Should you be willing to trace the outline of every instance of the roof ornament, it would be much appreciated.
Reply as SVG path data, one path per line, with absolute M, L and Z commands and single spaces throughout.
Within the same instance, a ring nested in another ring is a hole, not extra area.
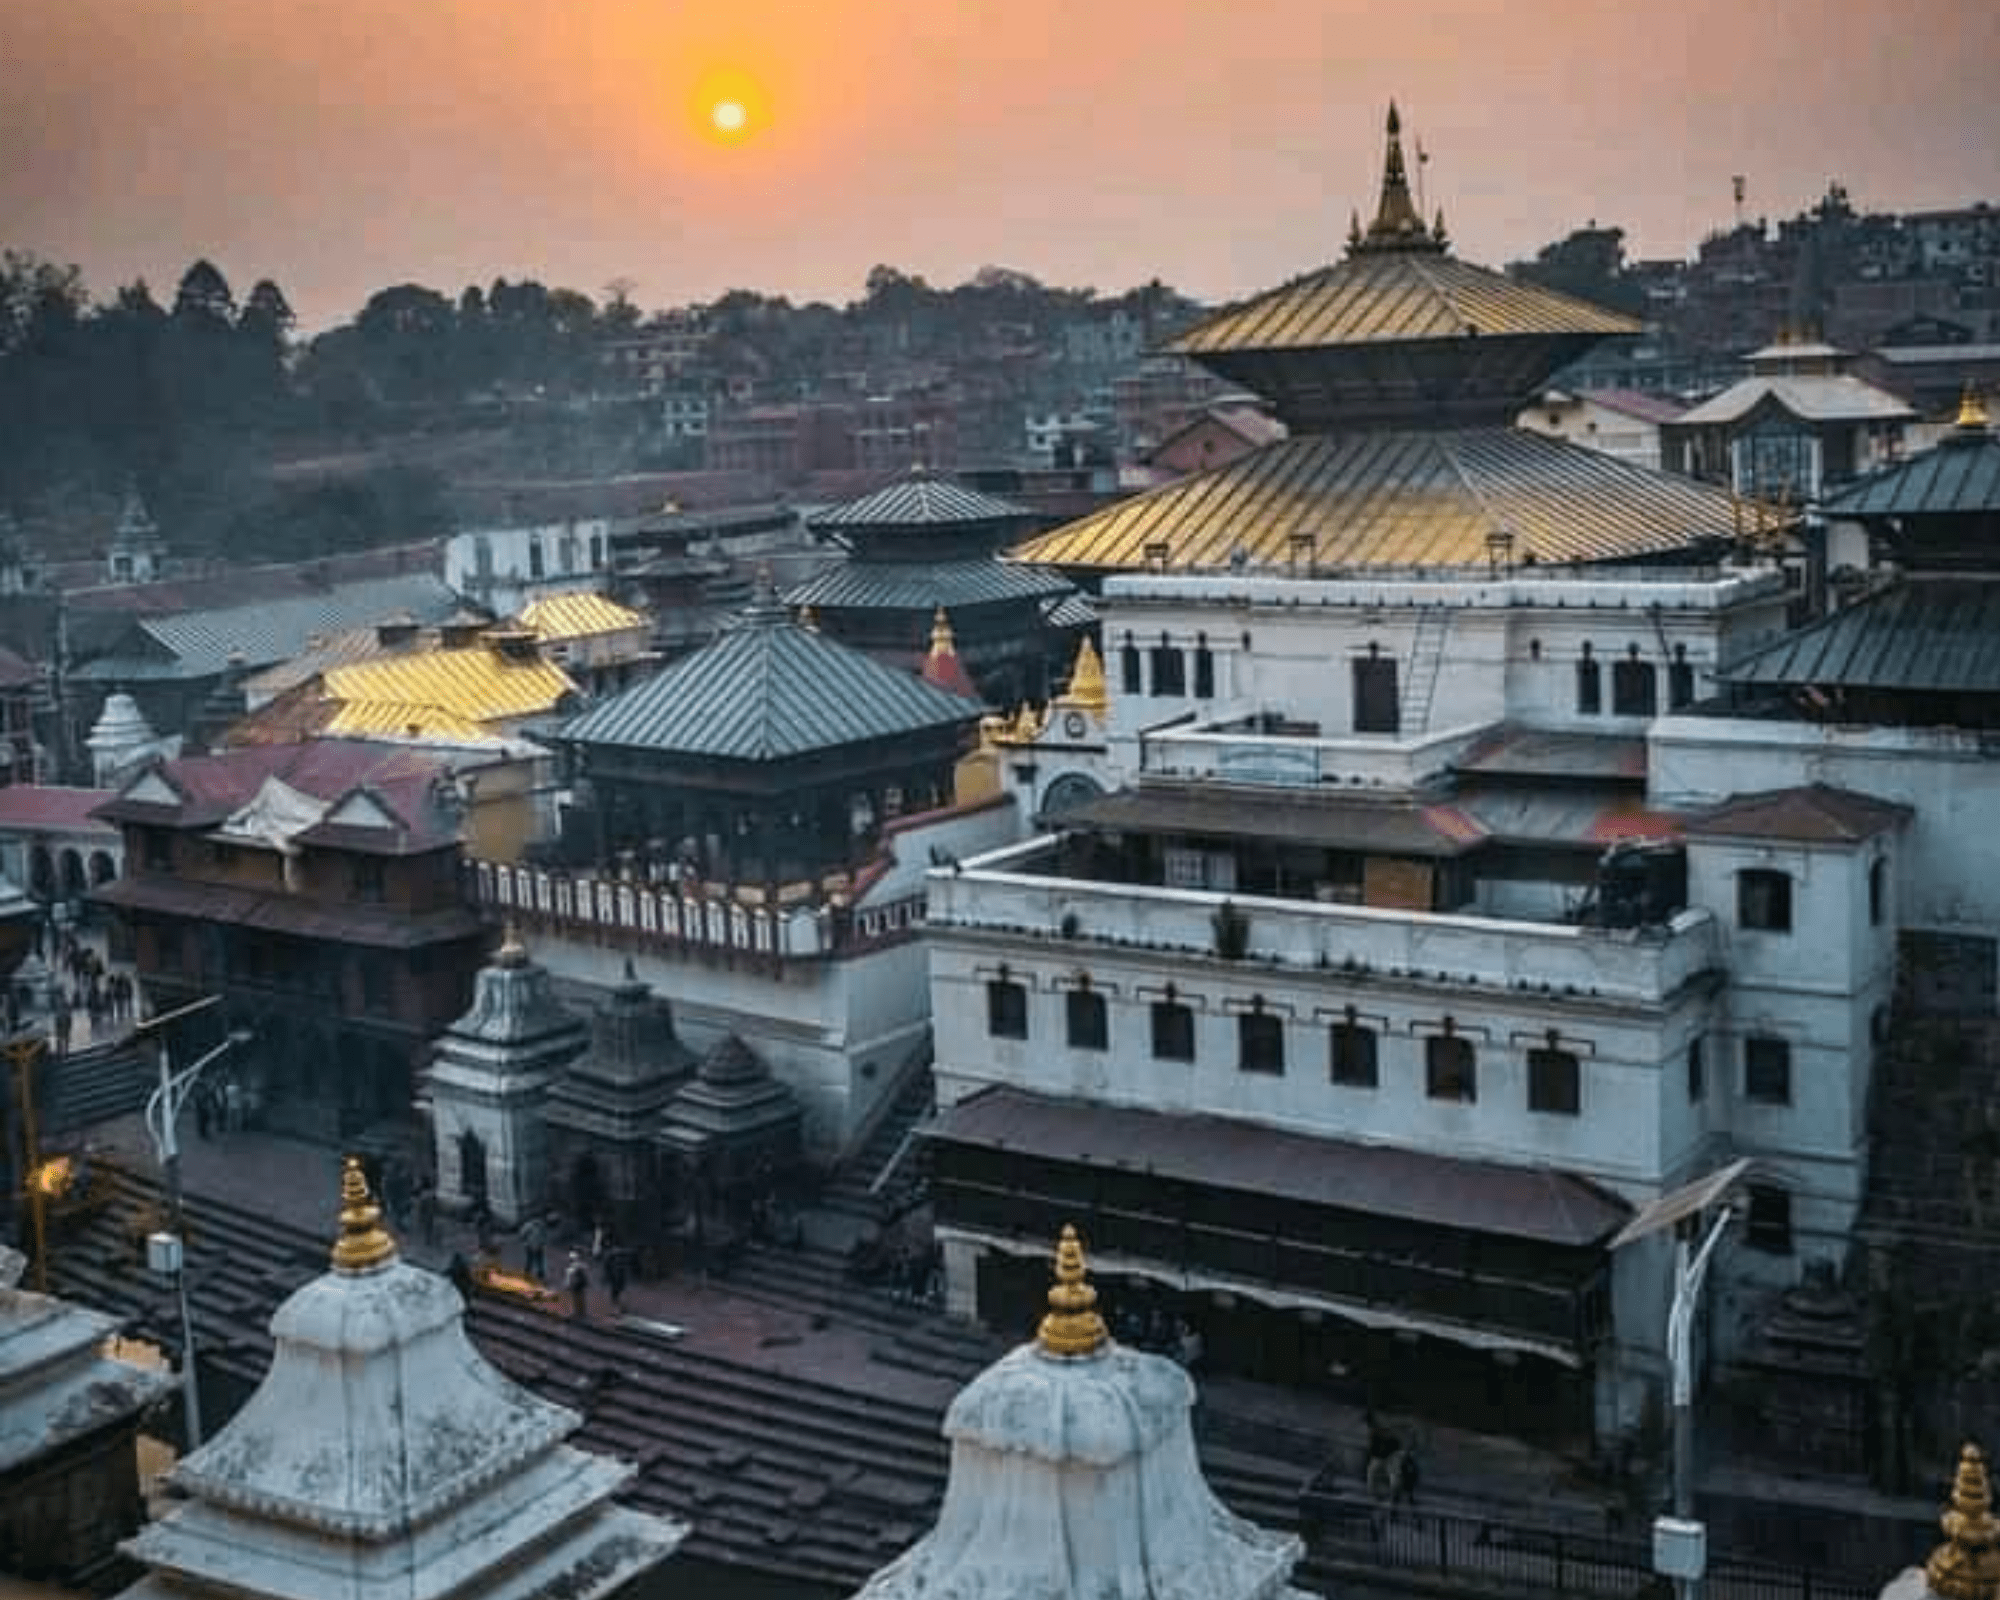
M 340 1231 L 332 1251 L 332 1264 L 338 1272 L 360 1274 L 395 1260 L 397 1252 L 394 1240 L 382 1226 L 380 1206 L 375 1202 L 359 1157 L 351 1155 L 344 1158 L 341 1185 Z
M 1947 1539 L 1931 1555 L 1924 1568 L 1930 1591 L 1944 1600 L 1996 1600 L 2000 1595 L 2000 1523 L 1992 1516 L 1990 1486 L 1985 1458 L 1977 1446 L 1966 1444 L 1956 1473 L 1951 1502 L 1939 1521 Z
M 743 620 L 753 625 L 771 625 L 788 620 L 789 614 L 779 597 L 770 563 L 766 560 L 758 563 L 755 575 L 751 603 L 742 615 Z
M 1073 1225 L 1065 1225 L 1056 1250 L 1055 1273 L 1057 1281 L 1048 1292 L 1049 1309 L 1039 1325 L 1038 1340 L 1043 1352 L 1062 1357 L 1078 1357 L 1096 1354 L 1109 1340 L 1105 1324 L 1096 1309 L 1097 1293 L 1087 1281 L 1083 1246 Z
M 1398 252 L 1444 253 L 1442 232 L 1435 234 L 1426 226 L 1412 198 L 1400 137 L 1401 125 L 1399 111 L 1392 100 L 1387 114 L 1384 170 L 1377 215 L 1358 241 L 1350 239 L 1349 255 Z
M 930 644 L 930 656 L 935 659 L 956 654 L 955 636 L 946 608 L 941 605 L 935 609 Z
M 528 964 L 528 952 L 520 936 L 517 924 L 511 918 L 505 923 L 502 941 L 495 954 L 494 965 L 515 970 Z
M 1102 714 L 1108 707 L 1108 694 L 1103 661 L 1087 632 L 1081 637 L 1073 664 L 1067 689 L 1060 699 L 1063 705 Z
M 1963 391 L 1956 420 L 1957 428 L 1970 432 L 1987 430 L 1990 420 L 1988 411 L 1983 398 L 1969 380 Z

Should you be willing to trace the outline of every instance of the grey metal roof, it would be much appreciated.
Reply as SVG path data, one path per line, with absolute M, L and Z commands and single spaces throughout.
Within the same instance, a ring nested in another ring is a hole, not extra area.
M 403 612 L 419 624 L 434 624 L 453 614 L 462 602 L 440 577 L 417 573 L 338 584 L 320 594 L 280 598 L 224 608 L 137 618 L 117 653 L 81 664 L 73 675 L 82 680 L 108 682 L 200 678 L 220 673 L 236 655 L 252 670 L 283 662 L 306 650 L 312 637 L 367 627 Z
M 773 599 L 751 607 L 735 627 L 701 649 L 564 725 L 556 736 L 569 743 L 638 747 L 671 754 L 768 763 L 804 753 L 974 722 L 985 706 L 886 665 L 790 620 Z
M 1194 784 L 1156 780 L 1089 800 L 1063 815 L 1064 825 L 1083 829 L 1232 840 L 1265 839 L 1338 850 L 1375 851 L 1416 857 L 1456 857 L 1482 844 L 1486 836 L 1480 825 L 1456 806 L 1328 795 L 1313 789 Z
M 940 605 L 950 610 L 985 605 L 1034 602 L 1045 597 L 1064 597 L 1075 591 L 1070 581 L 1045 568 L 985 558 L 928 563 L 912 562 L 851 561 L 827 569 L 786 595 L 786 604 L 796 607 L 846 608 L 921 611 L 927 615 Z
M 861 497 L 825 509 L 809 518 L 809 526 L 816 530 L 833 531 L 852 529 L 931 529 L 1024 520 L 1033 514 L 1020 506 L 917 468 L 887 485 Z
M 1910 578 L 1794 633 L 1724 670 L 1720 676 L 1737 684 L 2000 693 L 2000 579 Z
M 1724 490 L 1520 429 L 1481 428 L 1450 431 L 1371 431 L 1294 437 L 1268 445 L 1223 467 L 1121 501 L 1028 540 L 1014 549 L 1016 557 L 1064 569 L 1147 570 L 1151 545 L 1164 545 L 1168 569 L 1222 567 L 1239 550 L 1251 565 L 1284 567 L 1296 560 L 1293 535 L 1311 535 L 1315 567 L 1479 566 L 1491 560 L 1490 534 L 1511 533 L 1514 561 L 1597 562 L 1676 552 L 1701 540 L 1733 540 L 1738 511 Z
M 1096 609 L 1080 591 L 1071 592 L 1045 604 L 1043 620 L 1048 627 L 1059 630 L 1080 629 L 1095 626 L 1099 619 Z
M 1816 422 L 1887 422 L 1914 418 L 1917 412 L 1896 396 L 1849 374 L 1757 376 L 1742 380 L 1666 424 L 1675 429 L 1726 425 L 1739 421 L 1768 400 L 1801 420 Z
M 1948 434 L 1938 446 L 1868 476 L 1827 499 L 1822 508 L 1829 516 L 1862 518 L 2000 511 L 2000 436 L 1984 428 Z

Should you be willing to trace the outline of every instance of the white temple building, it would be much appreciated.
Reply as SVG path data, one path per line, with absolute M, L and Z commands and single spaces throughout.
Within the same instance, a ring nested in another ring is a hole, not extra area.
M 1042 1600 L 1063 1595 L 1105 1600 L 1305 1600 L 1289 1580 L 1303 1549 L 1299 1539 L 1260 1528 L 1226 1509 L 1207 1486 L 1197 1459 L 1191 1424 L 1195 1385 L 1175 1362 L 1112 1343 L 1098 1311 L 1076 1231 L 1065 1226 L 1056 1257 L 1056 1280 L 1037 1337 L 998 1360 L 964 1389 L 948 1410 L 943 1429 L 952 1446 L 949 1480 L 936 1528 L 862 1588 L 855 1600 Z
M 566 1444 L 582 1418 L 527 1392 L 490 1366 L 465 1335 L 463 1300 L 444 1278 L 400 1261 L 356 1159 L 348 1159 L 343 1177 L 339 1235 L 329 1271 L 294 1293 L 272 1318 L 276 1354 L 262 1384 L 226 1429 L 175 1466 L 166 1483 L 182 1504 L 122 1546 L 149 1573 L 123 1592 L 122 1600 L 388 1600 L 599 1600 L 674 1553 L 686 1527 L 611 1504 L 636 1469 Z

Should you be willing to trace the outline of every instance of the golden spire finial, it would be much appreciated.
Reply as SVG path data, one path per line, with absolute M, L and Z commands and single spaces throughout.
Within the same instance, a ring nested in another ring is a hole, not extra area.
M 929 655 L 934 659 L 956 654 L 955 637 L 946 609 L 941 605 L 935 609 Z
M 1931 1554 L 1925 1569 L 1930 1591 L 1944 1600 L 1996 1600 L 2000 1595 L 2000 1526 L 1991 1513 L 1991 1495 L 1985 1459 L 1977 1447 L 1968 1443 L 1963 1449 L 1954 1484 L 1951 1502 L 1939 1521 L 1947 1540 Z
M 359 1158 L 351 1155 L 344 1159 L 341 1186 L 340 1232 L 332 1251 L 332 1263 L 338 1271 L 357 1273 L 367 1271 L 396 1258 L 395 1242 L 381 1224 L 381 1209 L 374 1200 Z
M 1400 137 L 1401 123 L 1398 108 L 1392 100 L 1387 114 L 1384 168 L 1377 214 L 1363 236 L 1349 245 L 1350 254 L 1403 251 L 1442 252 L 1442 241 L 1427 228 L 1412 199 Z
M 819 632 L 819 620 L 817 608 L 811 604 L 802 608 L 798 618 L 800 626 L 811 631 Z
M 1986 429 L 1989 425 L 1989 416 L 1984 400 L 1972 383 L 1968 381 L 1963 390 L 1956 422 L 1957 427 L 1970 431 Z
M 528 952 L 521 939 L 517 924 L 510 917 L 504 925 L 503 939 L 495 954 L 495 965 L 508 968 L 517 968 L 527 964 Z
M 1086 1268 L 1082 1245 L 1074 1227 L 1065 1224 L 1056 1250 L 1055 1269 L 1056 1283 L 1048 1292 L 1049 1310 L 1039 1324 L 1038 1339 L 1044 1352 L 1065 1357 L 1080 1357 L 1098 1352 L 1108 1340 L 1108 1333 L 1096 1307 L 1097 1293 L 1086 1280 Z
M 1063 705 L 1101 714 L 1108 708 L 1107 686 L 1102 660 L 1089 635 L 1085 634 L 1080 639 L 1067 688 L 1060 701 Z

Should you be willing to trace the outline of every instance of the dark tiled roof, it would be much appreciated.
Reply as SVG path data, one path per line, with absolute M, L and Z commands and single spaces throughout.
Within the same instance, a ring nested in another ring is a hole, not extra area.
M 569 744 L 637 747 L 684 756 L 766 762 L 831 748 L 895 738 L 912 732 L 971 724 L 984 712 L 983 704 L 951 694 L 791 621 L 773 600 L 753 606 L 734 628 L 693 654 L 565 724 L 557 736 Z
M 1520 430 L 1486 428 L 1455 431 L 1376 431 L 1300 436 L 1267 446 L 1219 469 L 1171 483 L 1030 539 L 1015 549 L 1017 558 L 1065 569 L 1144 570 L 1150 545 L 1165 544 L 1169 567 L 1223 567 L 1239 549 L 1252 565 L 1284 567 L 1296 560 L 1293 535 L 1311 535 L 1313 564 L 1320 569 L 1486 565 L 1492 558 L 1488 535 L 1510 533 L 1513 561 L 1596 562 L 1669 554 L 1701 541 L 1732 540 L 1737 513 L 1724 490 L 1635 465 L 1571 444 Z
M 1474 743 L 1455 761 L 1456 770 L 1469 775 L 1644 780 L 1648 772 L 1645 737 L 1539 730 L 1504 723 Z
M 1172 1179 L 1429 1225 L 1571 1247 L 1601 1245 L 1631 1214 L 1624 1202 L 1581 1177 L 1543 1167 L 1504 1165 L 1308 1135 L 1221 1117 L 1180 1115 L 1043 1096 L 994 1086 L 943 1111 L 925 1130 L 930 1138 L 1086 1165 L 1112 1162 Z
M 378 906 L 344 906 L 334 902 L 310 900 L 296 894 L 152 877 L 130 877 L 113 881 L 92 892 L 93 902 L 121 908 L 308 938 L 390 949 L 407 949 L 484 936 L 484 925 L 474 912 L 456 906 L 420 913 Z
M 1028 509 L 917 468 L 867 495 L 830 507 L 812 516 L 809 525 L 816 530 L 884 529 L 931 530 L 1024 520 L 1032 515 Z
M 1949 435 L 1936 447 L 1855 482 L 1827 500 L 1822 508 L 1828 516 L 1862 518 L 1961 513 L 2000 513 L 2000 435 L 1984 429 Z
M 95 812 L 111 797 L 109 790 L 16 784 L 0 788 L 0 830 L 99 832 L 115 836 L 116 829 L 95 817 Z
M 1151 782 L 1088 801 L 1063 815 L 1066 827 L 1217 838 L 1272 838 L 1332 849 L 1364 850 L 1423 857 L 1455 857 L 1479 845 L 1486 836 L 1479 824 L 1455 806 L 1347 799 L 1281 788 Z
M 1736 796 L 1685 821 L 1684 830 L 1691 835 L 1725 838 L 1780 840 L 1785 842 L 1850 844 L 1863 842 L 1908 820 L 1914 814 L 1909 807 L 1855 791 L 1816 784 Z
M 921 611 L 927 615 L 940 605 L 953 612 L 960 608 L 1068 596 L 1075 587 L 1066 579 L 1047 569 L 989 558 L 933 562 L 851 561 L 829 568 L 784 596 L 790 606 Z
M 1216 352 L 1292 349 L 1302 350 L 1378 343 L 1486 339 L 1514 336 L 1627 335 L 1642 332 L 1640 325 L 1617 313 L 1444 255 L 1391 252 L 1356 255 L 1207 318 L 1166 346 L 1169 352 L 1197 357 Z
M 1746 685 L 1805 686 L 1945 692 L 2000 692 L 2000 580 L 1911 578 L 1859 601 L 1724 669 L 1719 675 L 1729 682 Z

